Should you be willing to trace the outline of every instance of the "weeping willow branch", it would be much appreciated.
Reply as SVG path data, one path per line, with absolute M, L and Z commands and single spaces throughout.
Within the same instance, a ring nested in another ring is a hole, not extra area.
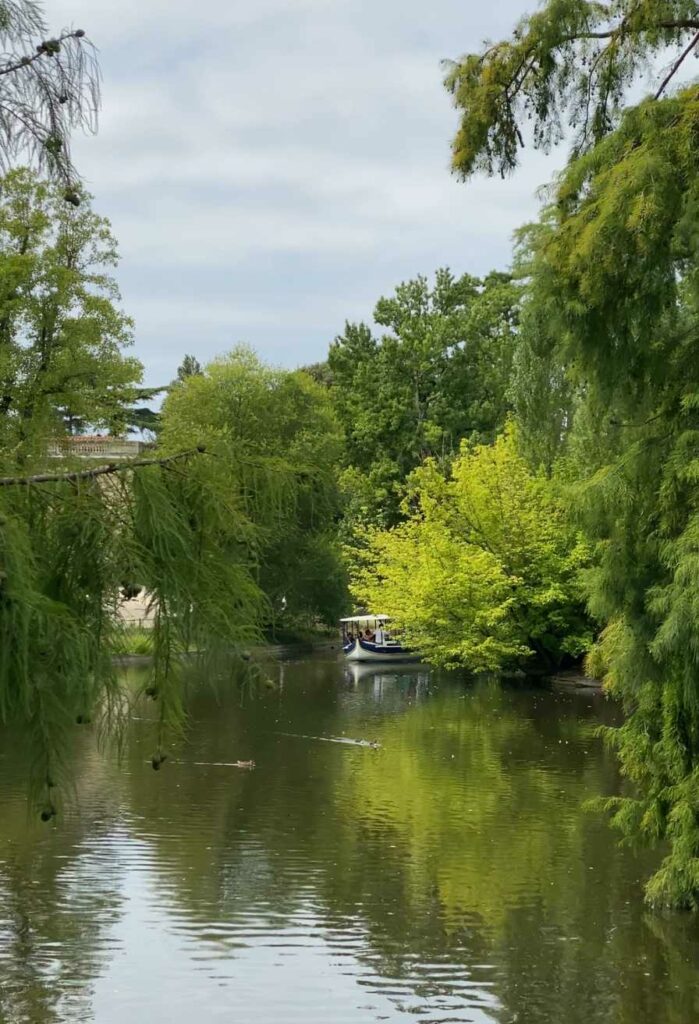
M 55 813 L 54 781 L 63 789 L 70 779 L 75 726 L 93 723 L 99 743 L 110 739 L 120 744 L 127 709 L 143 694 L 158 702 L 159 711 L 154 736 L 154 767 L 160 767 L 166 746 L 182 737 L 186 716 L 183 698 L 185 680 L 177 655 L 195 649 L 202 671 L 225 651 L 228 657 L 258 642 L 266 598 L 255 581 L 257 526 L 246 516 L 225 471 L 226 460 L 195 458 L 206 450 L 202 445 L 159 458 L 143 458 L 81 470 L 4 478 L 0 487 L 0 722 L 22 732 L 32 757 L 31 782 L 36 807 L 47 822 Z M 157 614 L 152 634 L 154 657 L 149 676 L 139 694 L 119 675 L 113 656 L 123 652 L 123 628 L 118 611 L 120 589 L 133 581 L 152 597 Z M 260 487 L 274 491 L 274 481 L 260 480 Z M 105 475 L 113 473 L 111 486 L 99 486 Z
M 198 454 L 204 454 L 206 450 L 203 445 L 175 455 L 162 458 L 132 460 L 128 460 L 121 463 L 110 463 L 88 470 L 72 471 L 61 473 L 45 473 L 26 476 L 0 477 L 0 487 L 15 486 L 28 486 L 45 483 L 52 483 L 71 482 L 90 479 L 105 475 L 129 471 L 148 466 L 165 466 L 175 462 L 184 460 Z

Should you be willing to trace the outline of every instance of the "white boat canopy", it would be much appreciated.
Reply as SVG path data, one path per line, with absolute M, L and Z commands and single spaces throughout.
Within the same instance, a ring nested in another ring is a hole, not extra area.
M 344 618 L 340 619 L 340 622 L 345 623 L 356 623 L 360 624 L 373 622 L 376 621 L 386 621 L 390 619 L 390 617 L 383 614 L 378 614 L 374 615 L 362 615 Z

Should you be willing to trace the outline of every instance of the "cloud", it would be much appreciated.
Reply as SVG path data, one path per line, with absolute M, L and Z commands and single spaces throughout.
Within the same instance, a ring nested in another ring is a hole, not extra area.
M 206 359 L 243 337 L 266 357 L 295 363 L 320 359 L 346 318 L 369 318 L 376 299 L 407 277 L 445 265 L 477 273 L 508 264 L 512 230 L 536 213 L 535 190 L 561 161 L 532 155 L 512 180 L 458 183 L 449 174 L 449 142 L 456 120 L 442 85 L 441 59 L 478 47 L 483 36 L 501 36 L 530 4 L 523 0 L 504 0 L 490 8 L 441 0 L 293 0 L 212 0 L 199 12 L 190 0 L 52 0 L 46 10 L 53 26 L 70 23 L 86 28 L 99 45 L 104 75 L 104 102 L 99 136 L 76 141 L 75 154 L 100 211 L 111 217 L 123 257 L 119 277 L 126 307 L 137 321 L 137 347 L 150 377 L 173 373 L 184 352 L 193 348 Z

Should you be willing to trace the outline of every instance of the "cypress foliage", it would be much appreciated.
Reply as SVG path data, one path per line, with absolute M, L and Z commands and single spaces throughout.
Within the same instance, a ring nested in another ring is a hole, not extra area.
M 621 730 L 606 733 L 635 792 L 607 803 L 626 838 L 667 842 L 669 853 L 646 889 L 651 903 L 696 908 L 699 904 L 699 402 L 699 101 L 696 85 L 676 91 L 679 74 L 699 45 L 699 22 L 695 0 L 621 0 L 607 5 L 585 0 L 547 0 L 539 12 L 521 19 L 510 37 L 452 64 L 447 83 L 463 116 L 453 144 L 453 169 L 465 178 L 477 170 L 505 174 L 514 169 L 525 141 L 545 150 L 561 140 L 563 122 L 576 132 L 572 159 L 550 192 L 551 202 L 539 225 L 524 238 L 527 290 L 513 398 L 522 437 L 532 463 L 555 469 L 571 482 L 575 508 L 596 552 L 586 580 L 591 611 L 607 624 L 594 660 L 606 675 L 608 688 L 622 700 L 628 716 Z M 673 58 L 650 95 L 635 107 L 623 107 L 628 92 L 652 59 L 671 48 Z
M 634 788 L 633 794 L 607 801 L 615 823 L 629 840 L 665 841 L 669 850 L 660 870 L 648 883 L 647 898 L 655 904 L 695 908 L 699 905 L 699 480 L 699 267 L 697 248 L 699 101 L 693 88 L 660 103 L 647 102 L 627 112 L 618 130 L 570 165 L 557 184 L 553 203 L 532 246 L 530 304 L 538 316 L 522 320 L 525 334 L 545 318 L 547 343 L 538 342 L 540 355 L 562 369 L 579 398 L 576 411 L 559 445 L 559 464 L 574 484 L 574 504 L 586 533 L 596 546 L 595 564 L 586 580 L 591 611 L 607 624 L 596 660 L 602 665 L 610 691 L 622 700 L 628 717 L 620 730 L 607 733 Z

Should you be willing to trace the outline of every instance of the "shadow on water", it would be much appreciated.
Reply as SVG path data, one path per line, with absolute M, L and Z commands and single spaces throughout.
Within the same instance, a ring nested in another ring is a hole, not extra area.
M 588 797 L 616 791 L 619 783 L 613 761 L 593 734 L 596 724 L 615 721 L 618 711 L 599 694 L 473 683 L 416 665 L 382 669 L 346 665 L 326 657 L 267 665 L 270 685 L 192 687 L 189 734 L 160 773 L 151 770 L 153 704 L 144 704 L 130 724 L 123 762 L 97 754 L 88 736 L 74 754 L 78 805 L 50 827 L 27 820 L 22 752 L 4 741 L 0 766 L 0 1022 L 116 1022 L 214 1020 L 340 1022 L 390 1021 L 609 1024 L 691 1024 L 699 1018 L 699 933 L 694 919 L 653 917 L 643 909 L 641 884 L 655 860 L 620 849 L 604 823 L 581 807 Z M 377 749 L 320 738 L 376 740 Z M 255 760 L 254 772 L 229 767 L 236 760 Z

